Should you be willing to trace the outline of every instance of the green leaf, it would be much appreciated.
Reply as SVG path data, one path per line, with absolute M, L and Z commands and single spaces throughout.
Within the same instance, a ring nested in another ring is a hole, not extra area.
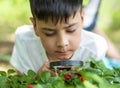
M 65 81 L 60 80 L 56 80 L 56 85 L 53 86 L 56 88 L 64 88 L 65 87 L 64 82 Z
M 65 85 L 65 88 L 75 88 L 73 85 Z M 78 88 L 80 88 L 79 86 Z M 76 87 L 77 88 L 77 87 Z
M 27 72 L 27 75 L 30 77 L 35 77 L 36 73 L 34 71 L 30 70 Z
M 87 68 L 89 69 L 84 69 L 86 73 L 88 72 L 93 73 L 98 75 L 102 75 L 103 72 L 99 69 L 93 68 Z
M 0 76 L 0 88 L 8 88 L 6 82 L 7 84 L 7 77 L 3 76 Z
M 43 86 L 39 84 L 35 85 L 34 84 L 34 88 L 43 88 Z
M 86 88 L 82 85 L 76 85 L 76 87 L 74 88 Z
M 108 88 L 120 88 L 120 84 L 113 84 L 115 85 L 112 85 Z
M 85 87 L 86 88 L 100 88 L 98 87 L 95 85 L 94 85 L 88 81 L 84 81 L 83 83 Z
M 3 76 L 7 76 L 7 73 L 4 71 L 0 71 L 0 75 Z
M 46 83 L 44 87 L 45 88 L 53 88 L 52 84 L 50 83 Z
M 114 83 L 120 84 L 120 77 L 114 77 L 113 82 Z
M 48 80 L 49 80 L 51 76 L 50 72 L 46 71 L 43 72 L 39 74 L 41 75 L 39 76 L 40 78 L 43 83 L 48 82 Z
M 85 76 L 89 79 L 90 79 L 97 84 L 99 88 L 109 88 L 109 86 L 110 86 L 108 81 L 105 79 L 95 74 L 90 73 L 86 73 Z
M 30 70 L 27 72 L 27 75 L 25 75 L 22 77 L 22 81 L 27 83 L 30 84 L 35 82 L 35 77 L 36 73 L 34 71 Z
M 27 85 L 18 85 L 20 86 L 16 88 L 27 88 Z M 15 87 L 14 86 L 14 88 L 15 88 Z
M 20 79 L 21 83 L 30 84 L 34 83 L 35 82 L 35 78 L 33 78 L 29 76 L 25 75 L 26 76 L 22 76 Z
M 10 69 L 7 71 L 8 75 L 10 75 L 16 72 L 14 69 Z

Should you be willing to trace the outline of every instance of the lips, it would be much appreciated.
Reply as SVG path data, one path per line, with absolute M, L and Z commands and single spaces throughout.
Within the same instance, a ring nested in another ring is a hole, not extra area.
M 68 50 L 64 51 L 60 50 L 62 51 L 58 51 L 54 52 L 57 54 L 55 55 L 57 59 L 62 60 L 67 60 L 71 58 L 72 54 L 72 50 Z
M 56 53 L 63 55 L 67 55 L 68 52 L 66 51 L 56 51 Z

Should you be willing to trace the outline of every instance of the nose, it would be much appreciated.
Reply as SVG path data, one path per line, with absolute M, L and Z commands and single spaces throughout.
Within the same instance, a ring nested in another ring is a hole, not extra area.
M 64 47 L 69 45 L 69 39 L 66 37 L 68 36 L 62 35 L 58 37 L 56 43 L 58 47 Z

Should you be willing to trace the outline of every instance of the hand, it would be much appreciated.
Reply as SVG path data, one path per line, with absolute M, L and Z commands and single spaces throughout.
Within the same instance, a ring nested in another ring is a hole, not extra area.
M 36 76 L 37 78 L 41 72 L 45 71 L 49 71 L 53 77 L 55 74 L 55 72 L 51 69 L 50 68 L 49 62 L 50 63 L 48 60 L 47 62 L 45 62 L 41 68 L 39 70 Z

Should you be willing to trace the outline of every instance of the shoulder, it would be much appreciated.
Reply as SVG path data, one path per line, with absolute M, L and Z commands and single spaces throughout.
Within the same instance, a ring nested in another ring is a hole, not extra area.
M 10 63 L 15 67 L 18 69 L 19 69 L 19 71 L 23 73 L 27 73 L 28 69 L 32 69 L 33 71 L 37 72 L 39 69 L 47 59 L 45 52 L 45 51 L 40 40 L 40 38 L 35 35 L 33 27 L 30 25 L 23 25 L 25 26 L 18 27 L 15 33 L 15 41 L 14 48 L 12 54 L 11 60 Z
M 37 36 L 36 35 L 34 31 L 34 29 L 32 25 L 24 25 L 19 27 L 18 27 L 15 33 L 15 44 L 18 45 L 19 45 L 19 47 L 24 45 L 26 47 L 32 46 L 30 47 L 36 47 L 36 46 L 40 48 L 41 50 L 43 48 L 40 38 Z M 29 46 L 28 45 L 29 43 Z
M 15 33 L 15 43 L 16 47 L 20 47 L 24 46 L 26 48 L 35 47 L 33 48 L 38 47 L 40 48 L 38 49 L 43 49 L 43 48 L 40 38 L 38 36 L 37 37 L 35 33 L 32 25 L 25 25 L 18 27 Z M 29 47 L 28 45 L 29 43 Z
M 27 33 L 28 32 L 32 32 L 33 30 L 33 26 L 31 25 L 22 25 L 24 26 L 19 26 L 16 31 L 16 34 Z
M 19 27 L 18 27 L 15 33 L 15 37 L 18 38 L 18 37 L 21 38 L 25 38 L 23 39 L 29 38 L 27 39 L 32 38 L 33 38 L 37 37 L 34 32 L 33 26 L 31 25 L 24 25 Z
M 106 43 L 106 40 L 101 36 L 92 32 L 87 31 L 83 30 L 82 31 L 82 40 L 85 42 L 82 42 L 86 44 L 86 42 L 89 43 L 93 43 L 91 42 L 98 43 L 102 43 L 100 42 Z M 88 40 L 90 41 L 85 41 Z
M 85 41 L 81 43 L 85 44 L 83 43 L 87 44 L 88 43 L 97 43 L 101 45 L 101 43 L 104 44 L 105 43 L 106 45 L 106 40 L 101 36 L 92 32 L 87 31 L 83 30 L 82 31 L 82 41 Z M 88 41 L 87 42 L 87 40 L 88 40 Z

